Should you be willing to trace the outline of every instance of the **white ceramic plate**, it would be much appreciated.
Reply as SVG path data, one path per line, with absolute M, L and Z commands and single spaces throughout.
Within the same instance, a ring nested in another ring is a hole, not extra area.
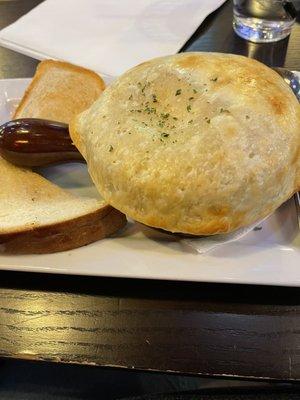
M 0 255 L 0 269 L 10 270 L 118 277 L 125 277 L 232 283 L 279 285 L 292 286 L 300 286 L 300 236 L 297 223 L 295 203 L 291 200 L 280 208 L 277 212 L 262 223 L 260 230 L 252 231 L 243 238 L 236 242 L 224 245 L 204 255 L 200 255 L 164 234 L 138 224 L 130 223 L 117 237 L 105 239 L 82 248 L 66 252 L 47 255 L 30 255 L 22 256 Z M 71 164 L 43 170 L 48 178 L 69 190 L 84 192 L 94 189 L 89 179 L 85 166 L 78 164 Z M 18 102 L 30 80 L 26 79 L 13 79 L 9 80 L 0 80 L 0 123 L 9 120 L 12 110 Z

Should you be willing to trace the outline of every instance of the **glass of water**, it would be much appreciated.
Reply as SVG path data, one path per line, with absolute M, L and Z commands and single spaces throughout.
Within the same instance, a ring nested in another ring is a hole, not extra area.
M 274 42 L 283 39 L 289 35 L 296 18 L 297 13 L 291 1 L 277 0 L 233 0 L 234 5 L 233 14 L 233 28 L 238 35 L 243 38 L 253 42 Z

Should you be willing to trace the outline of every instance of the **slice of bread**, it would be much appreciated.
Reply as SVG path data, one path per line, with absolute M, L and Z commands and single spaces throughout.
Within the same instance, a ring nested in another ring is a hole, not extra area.
M 33 79 L 26 91 L 14 115 L 14 119 L 19 118 L 40 118 L 58 121 L 68 123 L 72 120 L 74 116 L 88 108 L 103 92 L 105 85 L 101 77 L 93 71 L 64 62 L 49 60 L 45 60 L 40 63 Z
M 115 232 L 126 224 L 125 216 L 98 197 L 89 196 L 82 197 L 76 196 L 62 189 L 31 170 L 17 167 L 0 158 L 0 251 L 10 253 L 48 253 L 68 250 L 79 247 L 103 238 Z M 15 114 L 14 118 L 28 117 L 52 119 L 68 123 L 73 115 L 91 105 L 101 93 L 104 87 L 102 79 L 96 74 L 91 71 L 62 62 L 50 61 L 44 61 L 40 65 Z
M 107 236 L 113 233 L 125 224 L 125 216 L 102 200 L 86 197 L 77 197 L 63 190 L 46 179 L 30 170 L 17 167 L 0 158 L 0 244 L 1 252 L 24 253 L 47 253 L 67 250 L 82 246 Z

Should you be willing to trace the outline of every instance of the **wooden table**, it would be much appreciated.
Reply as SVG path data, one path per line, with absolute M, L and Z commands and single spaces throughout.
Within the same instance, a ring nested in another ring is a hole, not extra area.
M 300 380 L 300 290 L 296 288 L 185 283 L 80 277 L 0 272 L 0 356 L 6 357 L 108 366 L 115 366 L 148 370 L 171 371 L 194 374 L 287 380 Z M 234 35 L 231 26 L 231 5 L 227 2 L 221 9 L 209 17 L 183 49 L 188 50 L 222 51 L 243 54 L 260 59 L 269 64 L 300 70 L 300 25 L 296 24 L 290 39 L 275 44 L 259 45 L 247 42 Z M 0 47 L 0 78 L 28 77 L 33 75 L 37 62 L 29 58 Z M 3 27 L 37 4 L 38 0 L 0 1 L 0 27 Z

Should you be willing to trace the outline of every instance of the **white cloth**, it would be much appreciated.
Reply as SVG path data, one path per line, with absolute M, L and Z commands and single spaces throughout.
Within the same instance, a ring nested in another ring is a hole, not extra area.
M 260 230 L 262 223 L 269 217 L 267 217 L 262 220 L 246 227 L 240 229 L 231 233 L 214 235 L 203 237 L 196 237 L 186 238 L 181 240 L 184 244 L 194 249 L 200 254 L 204 254 L 210 251 L 215 249 L 216 247 L 224 245 L 240 240 L 250 232 L 256 229 Z
M 222 4 L 225 0 L 46 0 L 16 22 L 0 31 L 0 44 L 9 48 L 38 59 L 51 58 L 65 60 L 91 69 L 106 75 L 117 76 L 129 68 L 148 59 L 178 52 L 207 16 Z

